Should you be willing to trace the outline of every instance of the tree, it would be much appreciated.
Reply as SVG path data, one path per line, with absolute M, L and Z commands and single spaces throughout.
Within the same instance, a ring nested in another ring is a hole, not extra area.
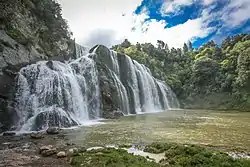
M 193 47 L 191 41 L 189 41 L 188 44 L 188 49 L 190 52 L 193 51 Z
M 188 53 L 189 50 L 187 45 L 188 44 L 184 43 L 183 50 L 184 53 Z
M 222 43 L 222 46 L 217 45 L 214 41 L 210 41 L 197 49 L 193 49 L 192 43 L 188 40 L 188 44 L 184 44 L 182 49 L 180 48 L 173 48 L 169 49 L 167 44 L 160 40 L 157 41 L 157 47 L 150 43 L 138 43 L 127 48 L 123 47 L 121 43 L 117 48 L 117 51 L 123 51 L 131 57 L 141 63 L 145 64 L 151 71 L 154 77 L 163 80 L 170 85 L 183 105 L 188 104 L 201 107 L 213 105 L 213 108 L 220 107 L 226 108 L 234 106 L 230 109 L 241 109 L 250 108 L 250 34 L 240 34 L 235 36 L 226 38 Z M 197 98 L 201 99 L 197 105 Z M 213 98 L 207 100 L 206 96 Z M 203 103 L 208 104 L 210 105 L 203 105 Z
M 216 73 L 217 73 L 219 68 L 219 64 L 215 61 L 207 57 L 204 56 L 199 58 L 194 62 L 193 69 L 192 80 L 197 90 L 197 87 L 199 91 L 206 92 L 211 91 L 208 89 L 203 87 L 209 87 L 216 84 L 215 81 Z
M 164 47 L 165 50 L 168 54 L 170 52 L 167 42 Z
M 136 45 L 137 50 L 140 51 L 141 51 L 141 44 L 137 42 Z
M 164 49 L 165 43 L 163 41 L 159 40 L 157 40 L 157 43 L 158 49 Z
M 128 40 L 129 39 L 125 39 L 121 44 L 121 47 L 128 48 L 132 45 L 131 44 Z

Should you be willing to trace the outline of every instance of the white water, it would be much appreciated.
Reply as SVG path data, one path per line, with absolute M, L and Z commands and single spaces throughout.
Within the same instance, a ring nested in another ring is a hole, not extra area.
M 129 69 L 127 70 L 131 73 L 130 74 L 131 79 L 129 83 L 128 81 L 128 85 L 132 90 L 135 108 L 135 112 L 138 113 L 142 112 L 142 110 L 140 102 L 139 88 L 138 83 L 138 79 L 136 75 L 136 72 L 135 67 L 130 57 L 127 57 L 126 60 L 128 64 Z
M 86 56 L 84 56 L 71 63 L 65 64 L 54 60 L 52 64 L 52 69 L 45 64 L 48 62 L 42 61 L 26 67 L 21 70 L 18 77 L 18 84 L 17 101 L 19 102 L 17 108 L 19 118 L 18 129 L 22 131 L 31 131 L 38 116 L 47 117 L 42 119 L 48 122 L 43 122 L 44 126 L 37 129 L 44 129 L 48 127 L 49 121 L 57 121 L 52 124 L 59 126 L 66 127 L 64 126 L 80 125 L 87 121 L 92 117 L 99 118 L 99 86 L 94 61 Z M 90 107 L 91 102 L 96 103 Z
M 111 73 L 112 77 L 114 81 L 115 85 L 118 90 L 118 94 L 119 92 L 118 97 L 120 98 L 119 100 L 121 104 L 119 105 L 121 105 L 121 109 L 123 114 L 126 115 L 130 114 L 129 111 L 129 102 L 127 92 L 124 86 L 118 78 L 117 75 L 112 72 Z
M 17 130 L 22 131 L 27 131 L 42 130 L 52 126 L 57 126 L 65 128 L 88 124 L 93 120 L 101 118 L 100 111 L 101 107 L 99 81 L 97 66 L 94 60 L 92 59 L 93 55 L 106 56 L 94 54 L 98 47 L 90 54 L 86 54 L 86 49 L 76 44 L 76 55 L 77 59 L 67 63 L 55 61 L 42 61 L 32 65 L 22 68 L 18 76 L 16 99 L 17 102 L 16 109 L 18 116 Z M 119 108 L 124 115 L 139 114 L 147 112 L 155 112 L 172 108 L 179 108 L 178 101 L 170 88 L 160 81 L 156 80 L 151 74 L 149 69 L 133 60 L 129 56 L 125 56 L 123 61 L 119 60 L 117 53 L 111 50 L 108 55 L 109 60 L 106 65 L 109 69 L 110 75 L 113 81 L 114 86 L 118 93 L 118 99 L 116 99 L 119 103 Z M 121 66 L 127 68 L 121 70 Z

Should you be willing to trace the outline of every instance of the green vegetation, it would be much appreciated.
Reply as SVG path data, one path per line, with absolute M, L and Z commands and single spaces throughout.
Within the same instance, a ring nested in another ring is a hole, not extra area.
M 154 162 L 150 162 L 145 158 L 140 156 L 136 156 L 132 154 L 127 153 L 127 151 L 122 149 L 104 148 L 106 149 L 100 150 L 88 151 L 88 152 L 81 154 L 78 155 L 80 156 L 74 156 L 71 162 L 71 165 L 77 167 L 83 166 L 86 167 L 160 167 L 160 165 Z
M 22 0 L 20 1 L 10 0 L 8 1 L 0 2 L 0 11 L 1 9 L 0 18 L 0 26 L 8 35 L 19 43 L 23 45 L 29 50 L 32 46 L 37 46 L 38 44 L 43 51 L 40 53 L 44 53 L 48 56 L 54 56 L 60 54 L 61 50 L 60 45 L 70 44 L 69 47 L 71 47 L 71 43 L 75 42 L 71 39 L 72 34 L 69 30 L 68 25 L 66 21 L 62 16 L 62 10 L 60 4 L 53 0 Z
M 193 145 L 186 145 L 171 143 L 152 143 L 146 147 L 144 151 L 156 154 L 165 153 L 165 158 L 158 163 L 154 162 L 152 158 L 133 155 L 122 149 L 107 148 L 103 149 L 93 150 L 78 154 L 72 157 L 71 166 L 81 167 L 79 166 L 92 167 L 92 166 L 99 167 L 147 167 L 158 167 L 162 166 L 167 167 L 237 167 L 250 167 L 250 160 L 244 159 L 235 159 L 227 155 L 227 154 L 202 147 Z
M 132 45 L 127 39 L 122 44 L 111 47 L 112 49 L 122 53 L 124 53 L 141 63 L 149 67 L 154 77 L 162 80 L 169 84 L 175 92 L 183 107 L 188 108 L 230 109 L 249 110 L 250 106 L 250 34 L 241 34 L 233 37 L 228 37 L 223 41 L 221 46 L 216 45 L 212 40 L 197 49 L 193 49 L 192 44 L 184 44 L 183 48 L 173 48 L 169 49 L 168 45 L 162 41 L 158 41 L 157 47 L 149 43 Z
M 199 146 L 191 145 L 185 145 L 170 143 L 153 143 L 145 148 L 147 149 L 143 150 L 145 151 L 153 153 L 161 153 L 165 152 L 165 156 L 166 158 L 161 160 L 160 163 L 170 167 L 237 167 L 235 166 L 242 167 L 246 167 L 250 166 L 250 160 L 242 159 L 234 159 L 225 153 L 210 150 Z
M 122 148 L 131 148 L 133 146 L 130 144 L 121 144 L 117 147 Z
M 33 45 L 33 43 L 32 39 L 28 38 L 25 37 L 18 29 L 10 28 L 8 29 L 7 29 L 6 33 L 13 39 L 17 42 L 23 45 L 28 49 L 30 49 L 31 45 Z

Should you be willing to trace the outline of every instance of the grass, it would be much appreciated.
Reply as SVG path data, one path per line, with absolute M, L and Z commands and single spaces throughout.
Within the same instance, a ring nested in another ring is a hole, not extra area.
M 160 153 L 165 153 L 165 158 L 158 163 L 157 163 L 146 158 L 141 156 L 137 156 L 129 153 L 125 150 L 121 149 L 108 148 L 88 151 L 77 155 L 72 158 L 71 165 L 77 167 L 83 166 L 86 167 L 148 167 L 161 167 L 159 166 L 168 167 L 250 167 L 250 160 L 244 159 L 235 159 L 229 156 L 225 153 L 202 147 L 194 145 L 189 145 L 170 143 L 152 143 L 146 147 L 144 151 L 157 154 Z
M 122 148 L 131 148 L 133 146 L 130 144 L 121 144 L 117 147 Z
M 75 167 L 81 167 L 79 166 L 90 167 L 160 167 L 160 164 L 153 162 L 148 161 L 145 157 L 140 156 L 136 156 L 132 154 L 127 153 L 127 151 L 122 149 L 106 148 L 102 150 L 93 151 L 89 151 L 79 155 L 72 158 L 71 165 Z
M 151 143 L 153 144 L 147 146 L 144 151 L 152 153 L 161 153 L 165 152 L 165 157 L 167 157 L 159 162 L 162 164 L 168 164 L 164 166 L 175 167 L 249 167 L 250 165 L 250 160 L 244 159 L 234 159 L 226 154 L 226 153 L 221 152 L 194 145 L 189 145 L 170 143 Z

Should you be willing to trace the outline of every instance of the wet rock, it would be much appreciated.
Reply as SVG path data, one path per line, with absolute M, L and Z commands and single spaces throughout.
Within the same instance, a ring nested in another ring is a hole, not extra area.
M 25 143 L 22 147 L 22 149 L 29 149 L 30 147 L 30 143 Z
M 121 117 L 122 115 L 123 117 L 123 113 L 120 111 L 116 110 L 111 112 L 106 111 L 104 114 L 104 117 L 108 119 L 117 119 Z
M 72 143 L 68 143 L 68 142 L 64 144 L 67 146 L 72 146 L 76 144 Z
M 54 111 L 45 111 L 37 115 L 37 117 L 35 119 L 34 126 L 33 124 L 32 130 L 35 131 L 43 130 L 44 128 L 44 126 L 49 125 L 47 126 L 52 127 L 48 129 L 54 129 L 54 127 L 59 127 L 59 126 L 67 128 L 67 127 L 76 126 L 77 124 L 74 120 L 68 117 L 64 116 L 63 117 L 60 113 L 60 109 L 59 111 L 58 108 L 54 107 L 53 110 Z M 56 103 L 57 102 L 52 100 L 54 99 L 50 99 L 54 102 L 52 103 Z
M 88 150 L 84 147 L 82 147 L 78 149 L 78 151 L 79 153 L 83 153 L 87 151 Z
M 66 153 L 63 151 L 61 151 L 57 153 L 57 158 L 62 158 L 66 157 Z
M 17 134 L 14 132 L 5 132 L 4 131 L 3 136 L 15 136 Z
M 32 139 L 39 139 L 44 138 L 44 134 L 42 133 L 31 133 L 30 136 Z
M 48 128 L 46 132 L 48 133 L 46 134 L 51 134 L 51 135 L 55 134 L 59 134 L 60 128 L 58 127 L 51 127 L 49 128 Z
M 49 146 L 44 146 L 40 147 L 39 151 L 41 155 L 45 157 L 53 155 L 57 153 L 57 151 L 55 147 L 54 149 L 52 145 L 47 145 Z
M 56 148 L 53 148 L 49 150 L 45 150 L 41 152 L 41 155 L 45 157 L 53 155 L 57 153 L 57 152 Z
M 115 119 L 120 117 L 124 115 L 123 114 L 121 111 L 114 111 L 114 115 L 113 113 Z
M 78 153 L 78 149 L 76 148 L 72 148 L 68 150 L 69 154 L 72 154 L 70 155 L 77 153 Z
M 46 145 L 48 146 L 44 146 L 40 147 L 39 151 L 40 153 L 46 150 L 49 150 L 53 148 L 53 146 L 51 145 Z
M 12 149 L 17 148 L 19 147 L 19 143 L 12 143 L 8 145 L 8 149 Z
M 48 61 L 46 64 L 49 68 L 53 70 L 53 62 L 52 61 Z
M 88 148 L 86 151 L 88 152 L 95 153 L 103 151 L 105 148 L 103 147 L 90 147 L 92 148 Z

